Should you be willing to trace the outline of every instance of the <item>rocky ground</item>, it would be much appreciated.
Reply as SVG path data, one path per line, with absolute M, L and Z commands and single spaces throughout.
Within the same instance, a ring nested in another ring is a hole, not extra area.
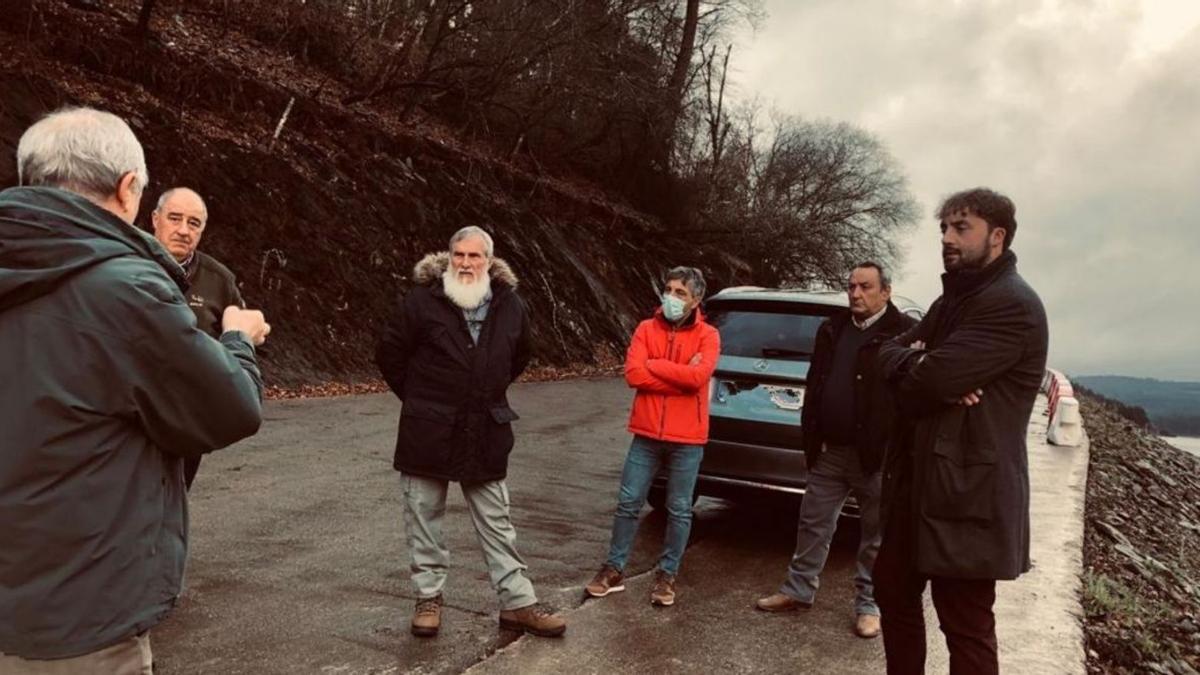
M 1179 451 L 1117 414 L 1115 409 L 1096 399 L 1082 397 L 1081 405 L 1092 448 L 1086 500 L 1083 601 L 1089 673 L 1153 673 L 1191 675 L 1200 667 L 1200 459 Z
M 97 106 L 126 117 L 145 147 L 152 182 L 138 224 L 147 226 L 150 199 L 167 186 L 186 185 L 204 195 L 211 218 L 201 247 L 235 272 L 247 303 L 271 316 L 273 338 L 259 353 L 267 382 L 290 388 L 324 388 L 329 380 L 348 383 L 348 392 L 370 390 L 375 342 L 399 292 L 412 288 L 412 266 L 427 252 L 444 250 L 450 234 L 465 224 L 483 225 L 495 233 L 497 253 L 516 269 L 531 319 L 533 367 L 549 371 L 569 367 L 599 368 L 622 355 L 629 335 L 656 303 L 656 282 L 665 268 L 686 261 L 706 270 L 710 288 L 753 282 L 745 265 L 713 247 L 681 246 L 664 223 L 579 177 L 557 175 L 513 161 L 506 152 L 456 136 L 454 128 L 422 114 L 405 119 L 385 103 L 344 104 L 348 90 L 326 75 L 235 29 L 225 30 L 204 13 L 180 10 L 156 26 L 156 39 L 141 44 L 128 36 L 142 3 L 135 0 L 92 2 L 40 0 L 0 12 L 0 156 L 11 158 L 21 132 L 39 116 L 64 104 Z M 0 187 L 16 184 L 15 162 L 0 160 Z M 277 139 L 273 137 L 285 109 L 291 111 Z

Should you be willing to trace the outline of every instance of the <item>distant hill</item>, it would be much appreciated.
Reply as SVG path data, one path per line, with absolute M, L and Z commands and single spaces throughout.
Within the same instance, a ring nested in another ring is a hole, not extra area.
M 1105 396 L 1127 404 L 1144 408 L 1153 424 L 1162 431 L 1177 435 L 1200 436 L 1200 382 L 1179 382 L 1111 375 L 1073 377 L 1072 381 Z

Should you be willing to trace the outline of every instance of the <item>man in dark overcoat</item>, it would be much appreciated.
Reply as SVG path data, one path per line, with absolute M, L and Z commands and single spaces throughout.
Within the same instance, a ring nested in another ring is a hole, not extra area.
M 1011 199 L 980 187 L 950 196 L 938 211 L 942 231 L 943 293 L 919 325 L 880 347 L 880 368 L 894 390 L 900 419 L 885 465 L 883 507 L 884 533 L 874 572 L 889 674 L 924 673 L 926 641 L 921 597 L 927 583 L 947 642 L 951 673 L 981 675 L 999 672 L 994 613 L 995 581 L 1013 579 L 1030 569 L 1029 488 L 1026 437 L 1028 422 L 1046 366 L 1048 335 L 1046 314 L 1039 297 L 1017 272 L 1015 255 L 1010 249 L 1016 229 L 1015 210 Z

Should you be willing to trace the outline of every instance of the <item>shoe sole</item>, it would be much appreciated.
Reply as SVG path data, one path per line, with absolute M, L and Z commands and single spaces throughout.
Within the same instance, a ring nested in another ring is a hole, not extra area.
M 413 636 L 420 637 L 437 637 L 440 628 L 433 628 L 415 627 L 415 626 L 410 629 Z
M 755 607 L 760 611 L 771 613 L 777 613 L 798 612 L 798 611 L 811 609 L 811 605 L 798 604 L 779 608 L 767 608 L 756 604 Z
M 877 638 L 881 635 L 881 631 L 873 634 L 865 634 L 861 633 L 856 630 L 855 633 L 856 636 L 863 639 L 873 639 Z
M 585 591 L 590 597 L 597 598 L 604 597 L 612 593 L 619 592 L 626 590 L 624 585 L 610 587 L 602 593 L 596 593 L 585 587 Z
M 672 606 L 675 602 L 674 598 L 670 600 L 666 600 L 655 598 L 651 598 L 651 604 L 655 606 L 667 607 Z
M 537 636 L 544 637 L 560 637 L 566 632 L 566 625 L 556 630 L 542 630 L 527 626 L 523 624 L 502 619 L 500 622 L 500 628 L 506 630 L 527 633 Z

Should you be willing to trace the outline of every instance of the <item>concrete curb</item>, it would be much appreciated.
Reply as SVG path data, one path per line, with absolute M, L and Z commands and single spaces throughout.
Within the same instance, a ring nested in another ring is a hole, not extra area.
M 1041 437 L 1040 447 L 1030 446 L 1032 548 L 1033 570 L 1018 581 L 1002 584 L 1004 598 L 998 610 L 1001 646 L 1010 656 L 1001 662 L 1009 673 L 1086 674 L 1081 602 L 1085 505 L 1090 446 L 1086 434 L 1081 433 L 1079 445 L 1074 447 L 1053 445 L 1045 441 L 1046 418 L 1035 413 L 1030 424 L 1030 440 Z
M 1028 443 L 1031 495 L 1031 541 L 1033 570 L 1015 581 L 998 583 L 995 607 L 1002 673 L 1062 675 L 1084 675 L 1086 671 L 1081 602 L 1085 505 L 1089 451 L 1089 440 L 1082 434 L 1078 447 L 1056 446 L 1047 442 L 1047 399 L 1040 395 L 1030 422 Z M 948 672 L 948 662 L 942 637 L 934 629 L 930 634 L 930 654 L 928 672 Z M 933 620 L 927 625 L 936 626 L 936 615 L 929 614 Z

